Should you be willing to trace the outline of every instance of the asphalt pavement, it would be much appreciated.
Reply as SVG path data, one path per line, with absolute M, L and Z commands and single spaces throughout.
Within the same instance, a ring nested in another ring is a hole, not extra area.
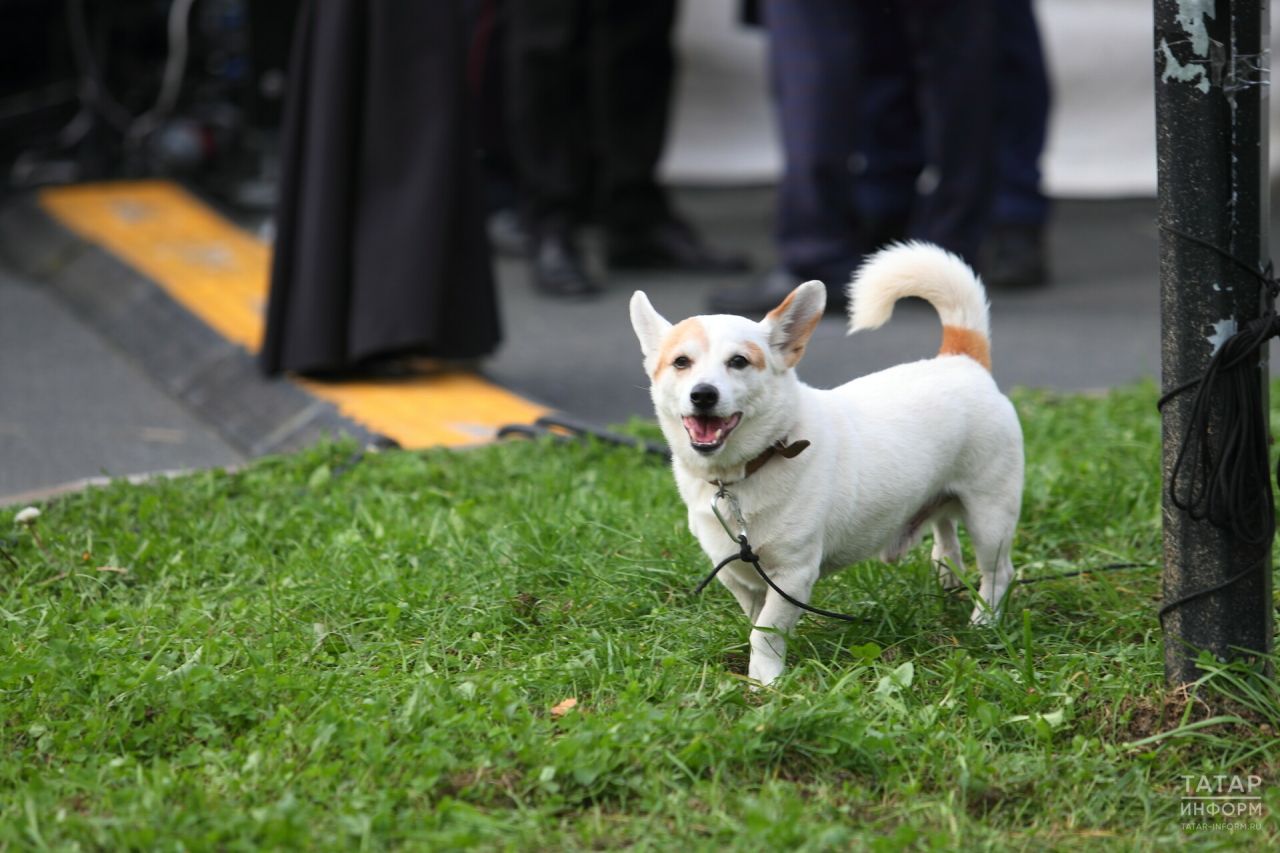
M 154 382 L 136 363 L 105 340 L 53 294 L 33 280 L 16 276 L 0 267 L 0 500 L 86 478 L 232 465 L 245 458 L 209 426 Z
M 1059 202 L 1048 233 L 1052 279 L 1046 286 L 1022 291 L 991 291 L 994 375 L 1003 387 L 1028 386 L 1095 391 L 1159 374 L 1159 308 L 1154 199 Z M 628 323 L 628 300 L 635 289 L 645 290 L 658 311 L 674 321 L 706 310 L 707 293 L 714 287 L 749 281 L 751 276 L 611 275 L 605 296 L 588 303 L 552 302 L 532 292 L 523 262 L 507 259 L 498 261 L 508 341 L 485 370 L 501 384 L 588 419 L 607 423 L 650 414 L 639 349 Z M 820 325 L 798 369 L 803 380 L 826 388 L 900 362 L 932 356 L 941 337 L 936 313 L 923 304 L 904 303 L 885 327 L 846 338 L 843 318 L 828 316 Z M 765 189 L 685 191 L 680 197 L 681 208 L 715 244 L 749 252 L 761 272 L 772 263 L 771 219 L 772 191 Z

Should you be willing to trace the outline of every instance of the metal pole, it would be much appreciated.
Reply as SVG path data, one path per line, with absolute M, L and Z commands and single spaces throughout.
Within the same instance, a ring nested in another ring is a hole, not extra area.
M 1267 121 L 1269 17 L 1267 0 L 1155 0 L 1155 52 L 1159 223 L 1204 239 L 1251 266 L 1268 259 L 1269 189 Z M 1162 385 L 1167 391 L 1202 374 L 1221 340 L 1264 310 L 1265 294 L 1255 279 L 1218 253 L 1161 229 L 1160 266 L 1162 317 Z M 1222 660 L 1272 650 L 1271 579 L 1269 551 L 1263 565 L 1236 583 L 1170 611 L 1164 619 L 1166 680 L 1173 685 L 1191 682 L 1202 674 L 1194 664 L 1198 650 L 1208 650 Z M 1258 558 L 1258 547 L 1250 549 L 1207 521 L 1193 521 L 1170 503 L 1167 485 L 1187 420 L 1191 395 L 1182 395 L 1165 406 L 1163 422 L 1164 532 L 1164 585 L 1166 601 L 1219 584 Z M 1266 387 L 1268 373 L 1265 346 L 1258 363 L 1258 381 Z

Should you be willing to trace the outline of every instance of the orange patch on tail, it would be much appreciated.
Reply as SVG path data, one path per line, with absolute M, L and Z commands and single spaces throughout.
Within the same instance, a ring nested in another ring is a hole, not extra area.
M 938 355 L 965 355 L 971 357 L 989 371 L 991 367 L 990 344 L 986 336 L 973 330 L 957 326 L 943 325 L 943 336 Z

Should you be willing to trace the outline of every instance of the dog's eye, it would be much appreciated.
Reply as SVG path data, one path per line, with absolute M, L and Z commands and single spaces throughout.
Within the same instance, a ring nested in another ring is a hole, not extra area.
M 750 364 L 747 358 L 741 355 L 735 355 L 727 361 L 727 366 L 732 369 L 744 369 Z
M 677 370 L 683 370 L 691 366 L 692 363 L 690 359 L 686 356 L 681 355 L 674 359 L 672 363 Z

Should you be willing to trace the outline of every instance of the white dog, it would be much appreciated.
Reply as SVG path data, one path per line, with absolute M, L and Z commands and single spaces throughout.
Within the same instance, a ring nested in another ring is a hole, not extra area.
M 950 588 L 961 583 L 944 561 L 963 572 L 956 522 L 962 520 L 970 535 L 981 573 L 980 596 L 970 619 L 979 625 L 994 618 L 1014 574 L 1010 550 L 1020 508 L 1024 465 L 1020 425 L 1014 408 L 990 377 L 988 308 L 981 282 L 961 259 L 933 245 L 910 242 L 881 251 L 862 266 L 850 286 L 850 332 L 884 325 L 898 299 L 914 295 L 932 303 L 942 319 L 942 345 L 936 358 L 900 365 L 824 391 L 800 382 L 794 371 L 824 310 L 827 290 L 816 280 L 800 285 L 760 323 L 729 315 L 696 316 L 673 325 L 657 313 L 643 292 L 633 294 L 630 318 L 642 349 L 658 420 L 673 454 L 676 483 L 688 508 L 689 528 L 714 563 L 728 557 L 737 548 L 713 513 L 712 502 L 722 485 L 738 501 L 751 545 L 776 585 L 806 604 L 818 577 L 876 555 L 892 563 L 908 551 L 931 525 L 940 580 Z M 783 670 L 787 635 L 802 612 L 768 587 L 749 564 L 734 560 L 718 574 L 751 620 L 749 676 L 766 685 Z M 738 523 L 721 498 L 722 512 Z

